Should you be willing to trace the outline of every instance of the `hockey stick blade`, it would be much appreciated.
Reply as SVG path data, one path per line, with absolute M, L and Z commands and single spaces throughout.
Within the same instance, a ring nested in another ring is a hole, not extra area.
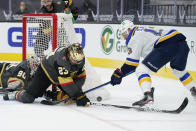
M 185 109 L 188 104 L 188 98 L 186 97 L 178 109 L 172 111 L 171 109 L 171 111 L 167 110 L 162 110 L 162 112 L 169 113 L 179 114 L 180 113 Z
M 162 110 L 153 108 L 149 108 L 148 106 L 148 108 L 138 107 L 128 106 L 116 105 L 108 104 L 94 103 L 90 102 L 89 104 L 91 105 L 100 106 L 113 107 L 125 109 L 133 109 L 138 111 L 147 112 L 158 112 L 165 113 L 178 114 L 182 112 L 184 110 L 188 103 L 188 98 L 186 97 L 178 109 L 174 110 Z

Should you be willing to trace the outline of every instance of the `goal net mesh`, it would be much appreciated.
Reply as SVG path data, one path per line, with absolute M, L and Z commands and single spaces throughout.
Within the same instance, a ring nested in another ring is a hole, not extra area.
M 53 50 L 58 47 L 71 45 L 70 44 L 78 41 L 75 32 L 72 21 L 72 14 L 59 13 L 55 14 L 50 14 L 52 15 L 47 14 L 43 14 L 25 15 L 23 19 L 23 30 L 23 34 L 25 34 L 23 41 L 23 55 L 27 55 L 22 57 L 25 58 L 23 57 L 28 57 L 35 54 L 39 57 L 42 57 Z

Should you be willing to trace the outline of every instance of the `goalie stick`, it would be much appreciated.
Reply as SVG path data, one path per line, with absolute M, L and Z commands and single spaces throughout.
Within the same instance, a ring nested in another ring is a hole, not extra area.
M 167 113 L 178 114 L 182 112 L 184 110 L 188 103 L 188 98 L 186 97 L 183 101 L 181 105 L 179 106 L 180 107 L 174 110 L 164 110 L 153 108 L 146 107 L 148 108 L 138 107 L 129 106 L 115 105 L 109 104 L 95 103 L 91 102 L 89 103 L 90 105 L 99 106 L 112 107 L 124 109 L 132 109 L 137 111 L 146 112 L 154 112 Z

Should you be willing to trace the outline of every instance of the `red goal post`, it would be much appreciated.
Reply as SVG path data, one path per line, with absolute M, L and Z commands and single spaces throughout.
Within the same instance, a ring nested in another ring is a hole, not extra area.
M 23 37 L 22 42 L 23 40 L 22 51 L 22 60 L 25 60 L 27 57 L 27 49 L 26 51 L 27 47 L 26 49 L 27 45 L 27 19 L 30 18 L 50 18 L 52 21 L 53 26 L 52 30 L 53 34 L 52 32 L 53 35 L 52 40 L 53 38 L 52 50 L 56 49 L 57 45 L 56 41 L 57 43 L 57 15 L 55 14 L 24 14 L 23 19 Z
M 30 56 L 35 54 L 40 58 L 50 52 L 54 50 L 58 47 L 65 46 L 67 46 L 77 40 L 76 34 L 74 28 L 72 20 L 73 17 L 71 13 L 69 14 L 61 13 L 57 13 L 55 14 L 25 14 L 23 17 L 23 37 L 22 42 L 23 40 L 22 51 L 22 60 L 24 60 Z M 53 84 L 52 89 L 54 92 L 56 89 L 54 85 Z
M 23 17 L 23 37 L 22 54 L 22 58 L 23 60 L 27 58 L 32 55 L 36 54 L 39 58 L 40 57 L 51 51 L 56 49 L 58 47 L 62 46 L 66 46 L 73 43 L 75 41 L 77 41 L 77 39 L 72 20 L 73 17 L 71 13 L 69 14 L 61 13 L 58 13 L 54 14 L 25 14 Z

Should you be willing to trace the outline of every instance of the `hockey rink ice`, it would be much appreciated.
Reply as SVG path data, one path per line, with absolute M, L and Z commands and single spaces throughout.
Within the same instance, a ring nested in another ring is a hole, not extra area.
M 155 102 L 152 107 L 163 109 L 175 109 L 179 107 L 185 97 L 189 97 L 189 103 L 185 109 L 181 114 L 169 114 L 159 113 L 139 112 L 134 110 L 128 109 L 120 109 L 113 107 L 109 107 L 91 106 L 87 108 L 83 107 L 76 107 L 76 105 L 63 105 L 63 104 L 52 106 L 43 105 L 39 104 L 40 99 L 36 100 L 33 104 L 24 104 L 14 101 L 3 101 L 1 95 L 0 106 L 0 131 L 196 131 L 196 102 L 191 97 L 188 90 L 183 87 L 179 81 L 163 78 L 152 76 L 153 86 L 155 89 L 154 96 Z M 111 85 L 106 86 L 103 88 L 107 88 L 111 94 L 111 99 L 100 102 L 103 103 L 132 106 L 130 105 L 141 98 L 142 94 L 137 81 L 136 75 L 133 74 L 125 78 L 124 78 L 121 85 L 112 87 Z M 113 70 L 109 69 L 100 68 L 96 68 L 96 70 L 102 79 L 103 83 L 109 81 Z

